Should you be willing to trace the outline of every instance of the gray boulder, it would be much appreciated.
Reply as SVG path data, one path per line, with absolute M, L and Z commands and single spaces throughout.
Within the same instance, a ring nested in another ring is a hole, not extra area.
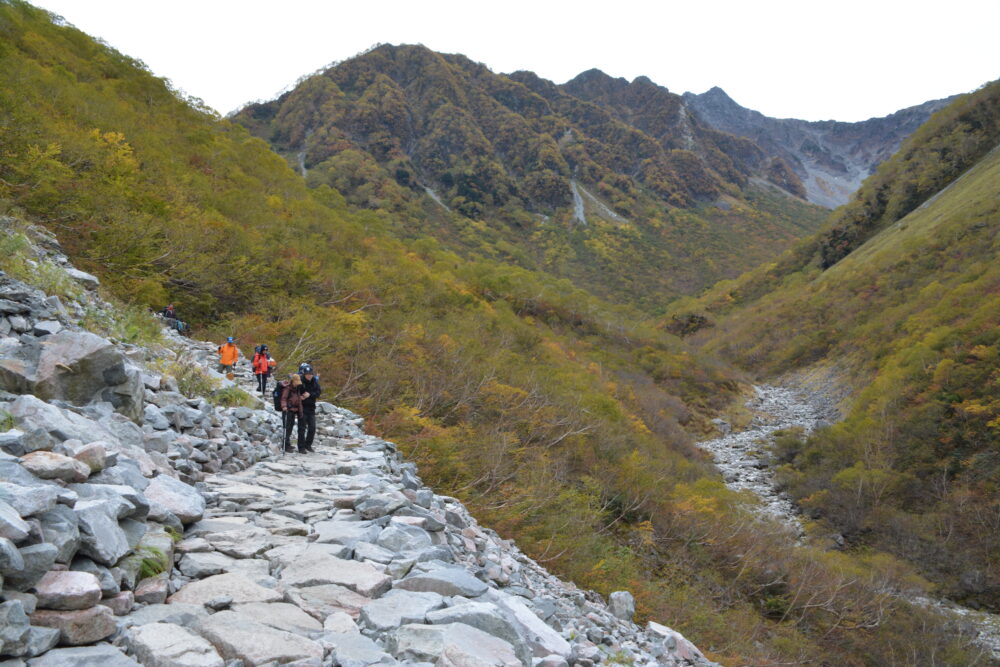
M 430 612 L 427 616 L 426 622 L 435 625 L 440 625 L 454 623 L 462 623 L 480 630 L 510 643 L 514 648 L 520 660 L 525 664 L 531 664 L 532 652 L 519 632 L 517 627 L 512 623 L 507 614 L 494 604 L 490 603 L 470 601 Z
M 479 667 L 493 666 L 500 667 L 520 667 L 522 663 L 517 657 L 510 643 L 469 626 L 459 623 L 442 625 L 429 625 L 413 624 L 401 626 L 394 639 L 396 658 L 402 660 L 426 661 L 446 665 L 475 665 Z
M 8 539 L 16 543 L 25 539 L 29 535 L 30 527 L 13 507 L 0 499 L 0 536 Z
M 222 611 L 198 621 L 195 627 L 198 633 L 211 642 L 226 660 L 242 660 L 245 665 L 262 665 L 273 662 L 279 664 L 311 659 L 321 661 L 324 655 L 324 650 L 318 643 L 300 636 L 255 622 L 240 614 L 230 611 Z
M 143 387 L 139 373 L 126 364 L 126 359 L 109 341 L 89 332 L 64 330 L 45 337 L 44 343 L 40 341 L 26 344 L 0 358 L 0 388 L 19 394 L 32 394 L 44 400 L 63 400 L 79 405 L 87 404 L 96 398 L 108 401 L 119 411 L 136 421 L 142 416 Z
M 617 591 L 610 594 L 608 608 L 613 615 L 621 620 L 632 621 L 635 611 L 635 600 L 631 593 L 624 591 Z
M 334 662 L 342 667 L 365 667 L 379 663 L 392 664 L 392 657 L 386 653 L 372 640 L 356 632 L 341 633 L 327 632 L 320 638 L 320 642 L 327 646 L 331 646 L 331 656 Z
M 12 541 L 6 538 L 0 536 L 0 578 L 15 573 L 24 569 L 24 561 L 19 551 Z
M 81 539 L 80 554 L 91 558 L 98 563 L 109 566 L 116 564 L 129 550 L 129 543 L 126 535 L 119 525 L 117 515 L 117 506 L 109 501 L 101 499 L 79 501 L 74 508 L 79 521 Z
M 59 497 L 59 493 L 55 485 L 42 483 L 29 486 L 5 482 L 0 482 L 0 502 L 5 502 L 15 509 L 21 517 L 28 517 L 43 513 L 55 507 Z
M 12 600 L 0 604 L 0 656 L 22 656 L 27 649 L 30 629 L 29 624 L 29 619 L 20 600 Z
M 39 657 L 31 659 L 28 663 L 28 667 L 142 667 L 139 663 L 128 657 L 117 648 L 109 644 L 100 644 L 95 646 L 71 647 L 52 650 Z
M 388 591 L 392 584 L 392 580 L 369 564 L 341 559 L 323 553 L 307 552 L 302 557 L 285 567 L 280 576 L 282 583 L 286 586 L 304 587 L 328 584 L 334 584 L 343 586 L 367 597 L 377 597 Z
M 78 516 L 73 509 L 64 505 L 58 505 L 52 509 L 38 516 L 45 541 L 57 547 L 56 562 L 67 564 L 79 548 L 81 541 Z
M 379 534 L 375 544 L 395 552 L 418 551 L 432 546 L 432 538 L 428 532 L 419 527 L 395 523 L 391 523 Z
M 368 604 L 361 610 L 359 621 L 368 628 L 379 631 L 385 631 L 397 628 L 404 624 L 413 623 L 425 623 L 429 612 L 444 606 L 444 600 L 442 596 L 435 593 L 394 590 Z
M 39 581 L 45 573 L 53 567 L 57 553 L 57 549 L 53 544 L 41 543 L 20 548 L 19 552 L 24 564 L 23 568 L 19 571 L 10 573 L 5 577 L 4 586 L 15 591 L 27 591 Z
M 125 634 L 125 642 L 130 652 L 146 667 L 224 667 L 225 663 L 211 644 L 193 631 L 175 624 L 167 623 L 153 623 L 134 627 Z
M 22 395 L 11 403 L 7 410 L 13 416 L 18 427 L 27 432 L 40 428 L 59 441 L 74 439 L 90 443 L 96 439 L 111 440 L 115 437 L 102 426 L 92 420 L 68 410 L 63 410 L 32 395 Z
M 143 492 L 148 500 L 158 503 L 179 519 L 185 525 L 200 520 L 204 514 L 205 508 L 205 499 L 195 488 L 176 479 L 161 474 L 153 479 Z
M 434 569 L 427 572 L 420 572 L 412 574 L 394 584 L 395 588 L 406 590 L 424 592 L 433 592 L 446 596 L 460 595 L 466 597 L 476 597 L 483 594 L 489 588 L 486 584 L 472 576 L 463 568 L 456 566 L 448 566 Z

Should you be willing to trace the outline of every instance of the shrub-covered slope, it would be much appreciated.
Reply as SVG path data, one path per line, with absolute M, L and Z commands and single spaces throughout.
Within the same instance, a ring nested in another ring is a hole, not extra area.
M 527 72 L 500 76 L 460 55 L 439 54 L 423 47 L 384 45 L 307 78 L 276 100 L 247 106 L 233 118 L 270 143 L 317 186 L 327 184 L 340 190 L 352 204 L 393 212 L 400 236 L 430 235 L 451 249 L 546 270 L 618 300 L 650 306 L 658 293 L 690 293 L 772 257 L 792 241 L 815 229 L 821 210 L 792 197 L 773 184 L 800 194 L 797 177 L 749 141 L 710 129 L 687 114 L 681 98 L 641 77 L 630 84 L 594 70 L 561 87 Z
M 801 443 L 787 442 L 780 455 L 787 464 L 784 479 L 802 507 L 845 535 L 853 546 L 879 548 L 914 561 L 951 596 L 996 610 L 1000 607 L 1000 542 L 995 524 L 1000 511 L 1000 353 L 1000 151 L 1000 84 L 993 83 L 940 111 L 865 184 L 852 203 L 833 213 L 825 231 L 775 263 L 710 291 L 699 303 L 677 304 L 677 314 L 718 318 L 716 325 L 697 334 L 709 349 L 765 376 L 815 364 L 846 369 L 855 389 L 845 421 Z
M 174 94 L 139 64 L 20 1 L 0 1 L 0 210 L 25 216 L 57 233 L 79 266 L 98 274 L 112 293 L 142 308 L 170 302 L 205 335 L 235 334 L 246 353 L 254 343 L 268 342 L 284 373 L 305 358 L 315 363 L 323 377 L 325 396 L 369 416 L 369 428 L 400 443 L 435 488 L 461 497 L 477 514 L 554 570 L 603 592 L 625 587 L 635 592 L 641 613 L 669 619 L 715 658 L 731 664 L 803 661 L 855 664 L 892 662 L 907 652 L 917 631 L 927 647 L 959 664 L 968 649 L 933 614 L 908 606 L 887 592 L 906 579 L 906 569 L 892 559 L 855 559 L 839 554 L 797 550 L 779 528 L 752 520 L 747 498 L 728 492 L 688 442 L 737 393 L 736 375 L 643 321 L 633 310 L 608 304 L 567 282 L 494 260 L 462 258 L 429 238 L 397 240 L 398 224 L 386 211 L 355 209 L 329 185 L 312 188 L 259 139 Z M 27 261 L 15 263 L 22 275 L 34 275 Z

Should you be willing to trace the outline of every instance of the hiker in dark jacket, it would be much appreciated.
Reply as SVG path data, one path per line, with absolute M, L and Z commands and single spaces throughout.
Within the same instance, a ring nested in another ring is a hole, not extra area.
M 306 362 L 299 366 L 299 372 L 303 379 L 303 418 L 305 422 L 305 450 L 311 452 L 315 451 L 312 446 L 314 440 L 316 427 L 316 402 L 321 393 L 321 389 L 318 376 L 315 375 L 312 366 Z
M 293 427 L 297 424 L 297 445 L 299 454 L 307 451 L 304 446 L 303 392 L 303 384 L 301 378 L 298 374 L 293 374 L 289 383 L 284 387 L 281 398 L 281 407 L 284 426 L 284 452 L 296 452 L 291 446 L 290 440 Z

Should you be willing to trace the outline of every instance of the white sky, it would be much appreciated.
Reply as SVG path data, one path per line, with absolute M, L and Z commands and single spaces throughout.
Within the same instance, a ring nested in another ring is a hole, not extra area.
M 590 67 L 630 79 L 643 74 L 676 93 L 722 87 L 739 103 L 771 116 L 853 121 L 886 114 L 924 101 L 974 89 L 1000 75 L 1000 0 L 843 0 L 820 2 L 805 0 L 629 0 L 579 1 L 375 0 L 170 0 L 35 0 L 40 5 L 132 57 L 142 60 L 153 72 L 225 114 L 248 101 L 270 99 L 301 76 L 364 50 L 376 43 L 421 43 L 437 51 L 463 54 L 499 73 L 527 69 L 560 84 Z

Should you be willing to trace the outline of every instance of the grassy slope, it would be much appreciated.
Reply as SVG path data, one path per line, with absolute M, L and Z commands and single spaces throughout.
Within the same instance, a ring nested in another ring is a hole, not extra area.
M 706 348 L 766 376 L 812 365 L 834 365 L 848 370 L 855 388 L 846 420 L 803 443 L 786 443 L 784 477 L 792 492 L 809 511 L 848 537 L 854 546 L 879 548 L 912 560 L 947 593 L 972 603 L 1000 609 L 1000 541 L 994 524 L 1000 515 L 1000 462 L 994 448 L 1000 436 L 1000 257 L 1000 150 L 994 149 L 939 193 L 902 218 L 884 220 L 875 235 L 824 272 L 817 264 L 785 275 L 779 287 L 754 299 L 746 296 L 777 276 L 774 265 L 711 291 L 700 302 L 710 317 L 725 312 L 714 327 L 698 333 Z

